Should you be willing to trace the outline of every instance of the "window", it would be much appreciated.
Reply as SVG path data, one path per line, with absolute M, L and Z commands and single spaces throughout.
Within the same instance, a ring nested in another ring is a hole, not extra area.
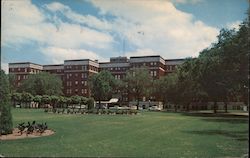
M 20 68 L 18 68 L 18 71 L 20 71 Z
M 18 77 L 18 80 L 22 79 L 21 78 L 19 74 L 17 77 Z
M 82 73 L 82 78 L 87 78 L 87 74 L 86 73 Z
M 84 93 L 84 89 L 81 89 L 81 93 L 83 94 Z
M 75 81 L 75 85 L 78 85 L 78 81 Z
M 150 71 L 150 76 L 153 76 L 154 75 L 154 71 Z
M 87 89 L 84 89 L 84 93 L 86 94 L 87 93 Z
M 27 72 L 27 68 L 24 68 L 25 72 Z
M 110 68 L 110 70 L 113 70 L 113 68 Z
M 70 72 L 69 76 L 71 77 L 72 75 Z
M 83 67 L 82 65 L 82 70 L 86 71 L 87 70 L 87 66 L 85 64 Z
M 157 76 L 157 71 L 154 71 L 154 76 Z
M 78 74 L 76 72 L 75 77 L 78 77 Z

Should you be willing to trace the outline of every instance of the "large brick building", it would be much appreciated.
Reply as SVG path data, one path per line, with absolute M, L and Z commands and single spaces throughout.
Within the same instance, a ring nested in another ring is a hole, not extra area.
M 159 79 L 161 77 L 173 72 L 176 68 L 176 67 L 184 62 L 184 59 L 165 60 L 160 56 L 139 56 L 135 57 L 130 57 L 130 60 L 126 57 L 116 57 L 110 58 L 110 62 L 100 62 L 87 59 L 73 60 L 65 60 L 63 64 L 57 65 L 40 65 L 28 62 L 22 63 L 9 63 L 9 73 L 15 75 L 15 86 L 18 87 L 23 80 L 27 79 L 29 74 L 33 74 L 41 72 L 48 72 L 56 75 L 60 77 L 63 83 L 63 91 L 65 96 L 69 96 L 76 95 L 88 97 L 91 95 L 88 80 L 90 76 L 104 70 L 110 71 L 113 76 L 117 79 L 122 79 L 126 76 L 126 72 L 131 69 L 136 68 L 142 67 L 147 67 L 151 76 L 155 79 Z M 124 101 L 129 100 L 125 96 Z

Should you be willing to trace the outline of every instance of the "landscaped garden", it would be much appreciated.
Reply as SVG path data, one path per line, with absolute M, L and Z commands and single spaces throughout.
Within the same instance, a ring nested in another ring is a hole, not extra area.
M 248 153 L 248 117 L 230 116 L 222 117 L 218 114 L 212 117 L 208 114 L 197 115 L 193 114 L 181 113 L 153 112 L 141 112 L 136 115 L 102 115 L 90 114 L 86 115 L 78 114 L 60 114 L 46 113 L 41 109 L 12 109 L 13 121 L 13 125 L 16 126 L 22 122 L 31 122 L 35 120 L 38 122 L 46 122 L 55 133 L 53 135 L 44 137 L 13 140 L 0 140 L 0 154 L 4 156 L 58 156 L 62 157 L 85 156 L 108 156 L 159 157 L 241 157 Z

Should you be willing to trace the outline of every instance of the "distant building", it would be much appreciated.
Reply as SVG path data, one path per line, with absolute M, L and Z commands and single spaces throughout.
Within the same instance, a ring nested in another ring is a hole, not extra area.
M 89 86 L 88 80 L 90 76 L 104 70 L 111 72 L 115 79 L 123 79 L 126 75 L 127 71 L 135 68 L 144 67 L 148 68 L 149 72 L 153 79 L 159 79 L 159 78 L 175 71 L 176 67 L 184 62 L 184 59 L 180 59 L 164 60 L 161 56 L 158 55 L 154 56 L 142 56 L 130 57 L 130 60 L 126 57 L 111 57 L 109 62 L 100 62 L 87 59 L 71 60 L 65 60 L 63 64 L 55 65 L 40 65 L 28 62 L 20 63 L 9 63 L 9 73 L 15 75 L 15 85 L 16 87 L 20 86 L 22 80 L 27 79 L 29 74 L 33 74 L 41 72 L 48 72 L 56 75 L 62 79 L 63 85 L 63 91 L 65 96 L 79 95 L 80 96 L 90 97 L 91 93 Z M 123 96 L 122 102 L 127 102 L 129 97 Z M 148 100 L 148 98 L 142 97 L 143 101 Z M 158 99 L 153 97 L 153 101 Z
M 29 62 L 21 62 L 19 63 L 9 63 L 9 74 L 14 74 L 15 76 L 15 80 L 14 85 L 15 87 L 19 87 L 22 81 L 28 78 L 28 75 L 33 74 L 39 73 L 39 72 L 43 71 L 43 66 L 41 65 Z

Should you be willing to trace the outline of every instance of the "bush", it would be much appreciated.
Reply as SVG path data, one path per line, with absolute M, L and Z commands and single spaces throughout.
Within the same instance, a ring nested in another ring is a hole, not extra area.
M 89 110 L 94 108 L 94 99 L 93 98 L 89 98 L 87 102 L 88 108 Z
M 3 134 L 8 134 L 12 133 L 12 125 L 13 127 L 12 120 L 11 109 L 9 104 L 8 104 L 10 100 L 10 94 L 9 81 L 7 76 L 3 70 L 0 70 L 0 135 Z
M 48 112 L 48 108 L 46 108 L 45 107 L 44 112 Z
M 53 113 L 56 113 L 57 111 L 56 107 L 55 109 L 54 107 L 52 110 Z
M 12 119 L 11 110 L 9 105 L 2 103 L 0 106 L 0 135 L 4 134 L 2 135 L 11 134 L 12 132 L 12 126 L 13 128 Z

